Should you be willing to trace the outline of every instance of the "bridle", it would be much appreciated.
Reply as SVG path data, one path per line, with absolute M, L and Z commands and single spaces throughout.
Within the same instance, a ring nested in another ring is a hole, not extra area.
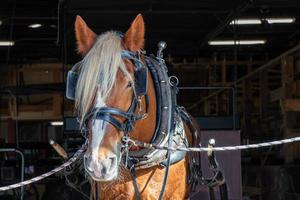
M 95 107 L 84 117 L 82 129 L 87 136 L 88 128 L 88 122 L 92 119 L 97 120 L 102 120 L 110 124 L 115 127 L 118 131 L 123 132 L 122 143 L 122 153 L 125 154 L 124 162 L 126 167 L 129 159 L 128 154 L 129 149 L 130 133 L 133 129 L 136 122 L 143 119 L 147 117 L 148 114 L 149 100 L 147 93 L 147 78 L 148 70 L 144 63 L 142 62 L 141 57 L 141 51 L 135 52 L 126 50 L 122 50 L 121 54 L 122 58 L 125 58 L 131 60 L 135 68 L 134 77 L 135 81 L 133 89 L 133 94 L 131 98 L 131 103 L 126 112 L 118 108 L 105 106 L 106 107 Z M 73 69 L 68 72 L 68 79 L 67 83 L 72 82 L 76 83 L 78 75 Z M 73 100 L 75 98 L 75 91 L 68 91 L 70 88 L 67 84 L 67 94 L 74 94 Z M 145 111 L 143 112 L 142 104 L 142 100 L 143 96 L 145 100 Z M 125 119 L 122 122 L 119 118 Z M 72 95 L 67 95 L 67 97 L 71 97 Z M 76 63 L 74 67 L 78 68 L 77 67 Z M 76 78 L 76 81 L 71 77 Z

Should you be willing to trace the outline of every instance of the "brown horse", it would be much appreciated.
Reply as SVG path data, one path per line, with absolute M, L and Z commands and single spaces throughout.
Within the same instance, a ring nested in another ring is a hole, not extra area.
M 104 33 L 98 36 L 89 28 L 80 16 L 76 16 L 75 29 L 78 51 L 84 57 L 81 63 L 81 70 L 76 89 L 75 104 L 77 112 L 82 124 L 87 122 L 87 126 L 89 134 L 88 139 L 88 148 L 85 154 L 85 169 L 91 179 L 92 190 L 91 195 L 91 199 L 137 199 L 137 196 L 130 172 L 124 165 L 122 161 L 122 148 L 124 132 L 111 123 L 99 118 L 87 118 L 88 113 L 94 108 L 99 109 L 106 107 L 116 108 L 121 111 L 127 111 L 131 105 L 132 98 L 135 94 L 136 85 L 134 80 L 136 69 L 135 63 L 130 59 L 122 57 L 121 52 L 125 50 L 136 53 L 140 52 L 144 46 L 144 38 L 145 30 L 143 17 L 139 14 L 134 20 L 126 33 L 122 36 L 117 32 L 112 31 Z M 140 109 L 135 109 L 134 113 L 146 113 L 146 103 L 148 103 L 148 114 L 135 122 L 134 126 L 130 132 L 130 138 L 149 143 L 155 132 L 157 115 L 157 102 L 153 78 L 150 74 L 147 79 L 147 101 L 144 95 L 140 100 Z M 141 199 L 158 199 L 161 191 L 164 176 L 166 168 L 158 164 L 147 168 L 136 169 L 136 181 Z M 189 191 L 189 187 L 187 183 L 189 161 L 187 155 L 185 158 L 170 166 L 163 199 L 182 199 L 186 198 Z M 192 139 L 191 132 L 187 124 L 184 124 L 184 131 L 188 138 L 190 144 L 196 143 Z M 113 117 L 122 123 L 126 119 L 119 115 Z M 130 151 L 139 149 L 139 147 L 130 147 Z M 195 128 L 199 130 L 195 122 L 193 121 Z

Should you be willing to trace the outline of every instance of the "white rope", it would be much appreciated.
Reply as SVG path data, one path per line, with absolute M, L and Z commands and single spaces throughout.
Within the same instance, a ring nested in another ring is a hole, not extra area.
M 154 148 L 162 150 L 179 151 L 191 151 L 195 152 L 208 151 L 214 150 L 212 151 L 230 151 L 239 150 L 252 149 L 265 147 L 284 144 L 296 142 L 300 141 L 300 137 L 295 137 L 293 138 L 285 139 L 276 141 L 260 143 L 256 144 L 242 145 L 234 146 L 212 147 L 214 148 L 202 147 L 198 148 L 196 147 L 192 147 L 188 148 L 184 147 L 178 147 L 174 148 L 174 147 L 159 146 L 134 140 L 129 139 L 135 145 L 148 148 Z M 69 166 L 77 160 L 84 151 L 85 149 L 85 145 L 83 145 L 74 155 L 73 157 L 66 162 L 60 166 L 48 172 L 34 178 L 18 183 L 2 187 L 0 187 L 0 192 L 8 190 L 13 189 L 33 183 L 39 181 L 56 173 L 60 171 Z
M 172 147 L 160 146 L 152 144 L 142 142 L 134 140 L 131 140 L 131 141 L 134 145 L 149 148 L 154 148 L 162 150 L 179 151 L 187 151 L 185 152 L 191 151 L 195 152 L 212 151 L 232 151 L 239 150 L 252 149 L 265 147 L 284 144 L 295 142 L 296 142 L 300 141 L 300 137 L 295 137 L 293 138 L 285 139 L 276 141 L 260 143 L 256 144 L 243 145 L 233 146 L 213 147 L 214 148 L 202 147 L 198 147 L 200 148 L 194 147 L 189 147 L 191 148 L 183 147 Z
M 86 145 L 84 144 L 74 155 L 73 157 L 63 164 L 56 168 L 48 172 L 41 175 L 25 181 L 10 185 L 6 186 L 0 187 L 0 192 L 8 190 L 13 189 L 27 185 L 28 185 L 35 182 L 39 181 L 56 173 L 60 171 L 69 166 L 77 160 L 84 151 Z

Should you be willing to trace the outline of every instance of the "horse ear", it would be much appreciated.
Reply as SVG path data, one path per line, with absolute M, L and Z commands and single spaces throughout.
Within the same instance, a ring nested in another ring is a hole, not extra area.
M 124 44 L 125 48 L 127 48 L 131 51 L 135 52 L 144 47 L 144 43 L 145 27 L 143 18 L 141 14 L 138 14 L 132 23 L 130 27 L 125 34 L 124 39 Z
M 77 52 L 83 56 L 91 49 L 96 40 L 97 36 L 87 25 L 83 19 L 78 15 L 76 16 L 75 27 L 75 32 L 77 43 Z

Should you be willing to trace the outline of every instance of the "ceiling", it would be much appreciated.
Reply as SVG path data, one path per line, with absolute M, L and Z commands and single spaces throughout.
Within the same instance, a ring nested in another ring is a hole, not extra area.
M 53 0 L 25 0 L 1 0 L 0 19 L 3 23 L 0 27 L 0 40 L 12 40 L 16 42 L 12 48 L 0 47 L 0 63 L 28 62 L 39 59 L 57 59 L 72 63 L 81 58 L 76 54 L 73 23 L 77 14 L 81 15 L 92 29 L 98 34 L 107 30 L 117 30 L 125 32 L 136 15 L 142 12 L 146 25 L 146 50 L 150 53 L 155 53 L 157 41 L 164 40 L 168 43 L 167 53 L 177 58 L 210 57 L 215 54 L 231 57 L 235 55 L 242 58 L 253 56 L 264 58 L 266 56 L 273 57 L 298 44 L 300 36 L 300 0 L 200 0 L 125 0 L 111 0 L 107 1 L 97 0 L 67 0 L 63 1 Z M 268 24 L 233 27 L 227 24 L 233 19 L 239 17 L 278 17 L 280 16 L 291 16 L 296 18 L 296 23 L 283 25 L 275 24 Z M 224 47 L 208 46 L 207 41 L 213 39 L 232 39 L 230 38 L 267 39 L 266 45 L 235 47 Z M 33 23 L 42 23 L 42 27 L 35 29 L 31 29 L 27 26 Z

